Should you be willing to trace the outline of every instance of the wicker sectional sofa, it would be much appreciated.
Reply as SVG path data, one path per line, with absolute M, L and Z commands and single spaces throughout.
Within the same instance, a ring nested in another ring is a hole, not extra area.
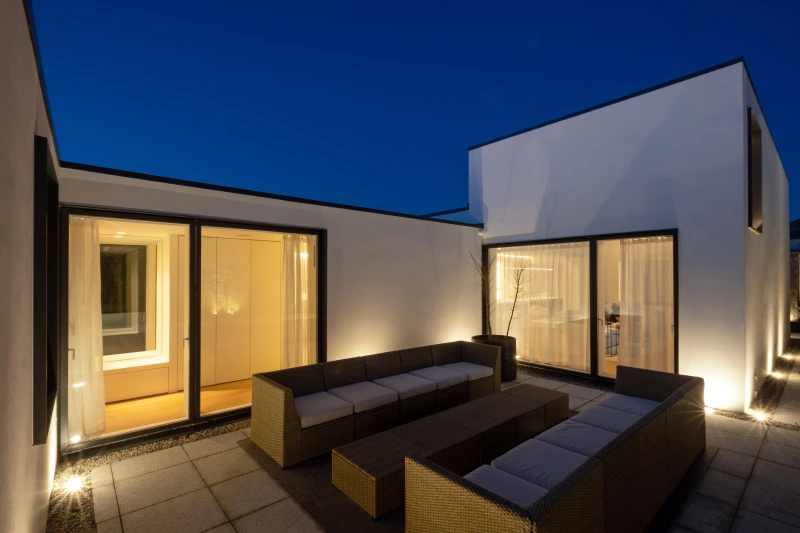
M 616 394 L 585 411 L 527 441 L 462 477 L 423 457 L 412 455 L 406 458 L 405 477 L 406 533 L 479 531 L 486 532 L 632 532 L 644 530 L 694 461 L 705 450 L 704 381 L 698 378 L 619 366 L 617 371 Z
M 459 341 L 347 359 L 253 375 L 252 440 L 281 466 L 285 468 L 310 458 L 329 452 L 334 448 L 442 410 L 500 391 L 500 348 L 488 345 Z

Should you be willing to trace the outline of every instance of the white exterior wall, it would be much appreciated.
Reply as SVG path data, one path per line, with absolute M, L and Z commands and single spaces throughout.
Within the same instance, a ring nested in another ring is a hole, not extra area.
M 469 267 L 469 254 L 479 249 L 478 228 L 242 195 L 73 170 L 64 168 L 59 175 L 61 203 L 206 217 L 327 230 L 327 360 L 334 360 L 454 340 L 467 340 L 481 331 L 480 294 L 477 276 Z
M 486 225 L 485 244 L 678 228 L 679 372 L 705 378 L 707 404 L 737 411 L 746 410 L 750 392 L 746 386 L 745 237 L 746 227 L 744 145 L 744 67 L 739 63 L 473 150 L 469 153 L 470 211 Z M 785 268 L 786 261 L 774 256 L 770 259 Z M 777 203 L 781 193 L 776 191 L 773 200 Z
M 762 162 L 763 228 L 761 235 L 747 228 L 744 232 L 745 246 L 745 276 L 746 320 L 744 357 L 745 361 L 745 387 L 748 398 L 757 392 L 765 377 L 772 369 L 776 357 L 782 354 L 790 339 L 789 308 L 789 184 L 773 139 L 770 133 L 748 76 L 743 71 L 743 109 L 752 108 L 762 130 Z M 747 117 L 746 112 L 743 118 L 745 156 L 742 162 L 746 169 L 743 178 L 747 184 Z M 748 199 L 745 195 L 743 208 L 747 217 Z
M 0 377 L 0 474 L 0 532 L 44 532 L 56 457 L 56 416 L 53 417 L 47 445 L 32 446 L 33 398 L 32 394 L 33 332 L 33 184 L 34 134 L 51 138 L 36 63 L 22 0 L 10 0 L 0 4 L 0 183 L 3 189 L 0 197 L 0 279 L 0 359 L 2 366 Z

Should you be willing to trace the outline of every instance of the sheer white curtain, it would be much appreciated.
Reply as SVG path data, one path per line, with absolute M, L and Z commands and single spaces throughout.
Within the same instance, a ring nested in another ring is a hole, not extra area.
M 101 294 L 99 229 L 97 221 L 87 218 L 74 217 L 70 219 L 69 236 L 69 259 L 68 290 L 69 294 L 68 345 L 68 427 L 70 439 L 76 441 L 81 437 L 105 430 L 105 399 L 103 365 L 103 348 Z
M 283 328 L 281 368 L 288 368 L 316 363 L 316 287 L 314 238 L 305 235 L 289 234 L 284 236 L 282 301 L 283 305 Z
M 506 334 L 514 298 L 516 274 L 520 274 L 520 290 L 509 334 L 516 337 L 519 359 L 582 371 L 590 371 L 590 289 L 589 242 L 577 242 L 495 249 L 494 286 L 492 329 L 494 334 Z
M 619 364 L 641 368 L 670 372 L 674 372 L 674 335 L 672 329 L 674 317 L 673 268 L 673 241 L 671 237 L 652 237 L 648 238 L 622 239 L 620 252 L 621 264 L 620 339 L 619 346 Z

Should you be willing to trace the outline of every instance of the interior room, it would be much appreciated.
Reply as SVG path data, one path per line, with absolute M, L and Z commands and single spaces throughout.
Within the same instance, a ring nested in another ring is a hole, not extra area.
M 590 372 L 590 317 L 589 242 L 562 243 L 494 248 L 490 249 L 489 260 L 492 264 L 495 289 L 492 307 L 492 325 L 494 333 L 516 336 L 518 360 L 583 372 Z
M 672 236 L 659 236 L 624 239 L 598 240 L 598 315 L 602 330 L 598 335 L 599 375 L 616 378 L 617 364 L 655 370 L 674 372 L 674 315 L 673 240 Z
M 491 267 L 492 287 L 491 315 L 493 333 L 515 336 L 519 361 L 585 373 L 591 373 L 591 290 L 597 290 L 597 372 L 599 376 L 615 378 L 618 364 L 655 370 L 674 372 L 674 321 L 673 236 L 646 236 L 626 239 L 590 239 L 572 242 L 490 248 L 488 259 Z M 591 284 L 590 249 L 595 242 L 597 247 L 596 288 Z
M 188 377 L 188 343 L 182 340 L 188 337 L 188 226 L 184 225 L 71 215 L 69 222 L 69 262 L 68 299 L 69 304 L 68 359 L 69 384 L 68 405 L 70 442 L 107 436 L 131 430 L 185 419 L 188 415 L 188 407 L 184 391 Z
M 209 414 L 251 405 L 251 375 L 258 373 L 316 363 L 316 279 L 316 237 L 311 235 L 289 234 L 233 228 L 203 227 L 201 242 L 201 382 L 200 405 L 201 414 Z
M 68 331 L 68 422 L 70 442 L 75 443 L 187 419 L 189 414 L 190 316 L 189 280 L 190 250 L 189 225 L 85 216 L 69 216 Z M 202 226 L 200 252 L 200 414 L 207 415 L 250 406 L 252 374 L 317 362 L 316 332 L 317 292 L 316 286 L 316 236 Z

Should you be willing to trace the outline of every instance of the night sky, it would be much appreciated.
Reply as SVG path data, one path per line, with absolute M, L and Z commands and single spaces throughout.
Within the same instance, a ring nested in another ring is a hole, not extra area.
M 289 195 L 419 214 L 467 205 L 467 147 L 744 55 L 789 179 L 800 179 L 800 69 L 796 36 L 800 2 L 593 2 L 580 5 L 574 2 L 338 2 L 207 1 L 33 0 L 36 28 L 61 159 L 90 164 Z M 792 187 L 791 218 L 800 217 L 800 185 Z

